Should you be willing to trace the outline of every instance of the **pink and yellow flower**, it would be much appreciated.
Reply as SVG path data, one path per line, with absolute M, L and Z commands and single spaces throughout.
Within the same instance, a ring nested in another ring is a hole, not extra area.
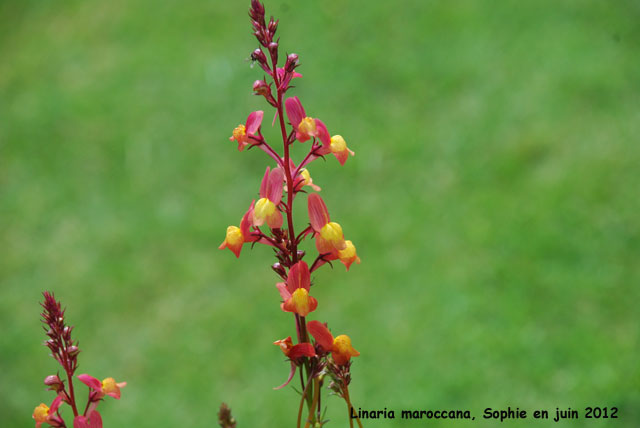
M 318 301 L 309 295 L 310 285 L 310 274 L 308 265 L 303 261 L 299 261 L 291 267 L 287 279 L 287 283 L 277 283 L 276 285 L 283 300 L 281 305 L 281 309 L 286 312 L 292 312 L 304 317 L 317 308 Z
M 314 347 L 309 343 L 306 342 L 293 345 L 291 335 L 285 339 L 277 340 L 272 344 L 279 346 L 282 351 L 289 359 L 294 361 L 302 357 L 312 357 L 316 355 Z
M 331 137 L 329 146 L 330 150 L 338 160 L 341 165 L 344 165 L 350 154 L 352 157 L 356 154 L 348 148 L 346 143 L 344 139 L 341 135 L 335 135 Z
M 61 422 L 60 418 L 56 414 L 60 405 L 63 401 L 62 396 L 58 395 L 53 401 L 50 407 L 43 403 L 42 403 L 35 408 L 32 416 L 36 423 L 36 428 L 40 428 L 43 423 L 47 423 L 53 426 L 59 426 L 58 422 Z
M 315 235 L 315 242 L 318 252 L 323 256 L 322 261 L 318 266 L 325 262 L 338 259 L 343 263 L 348 271 L 350 267 L 355 261 L 358 265 L 361 261 L 356 252 L 356 248 L 352 242 L 344 239 L 344 235 L 341 226 L 337 223 L 330 221 L 330 216 L 322 198 L 316 194 L 311 194 L 308 198 L 308 207 L 310 223 Z
M 340 224 L 331 221 L 326 205 L 320 196 L 314 193 L 309 195 L 308 200 L 308 209 L 310 222 L 311 226 L 315 233 L 316 237 L 316 244 L 320 253 L 333 253 L 347 248 L 342 229 Z
M 239 258 L 243 244 L 249 242 L 255 242 L 259 238 L 251 234 L 250 230 L 253 220 L 254 203 L 253 201 L 250 207 L 243 217 L 240 223 L 240 227 L 234 226 L 228 226 L 224 242 L 217 248 L 222 249 L 228 248 Z
M 315 191 L 321 191 L 321 187 L 320 187 L 313 183 L 313 180 L 309 172 L 306 168 L 301 168 L 297 176 L 294 180 L 294 188 L 296 192 L 301 191 L 304 186 L 309 186 Z M 292 162 L 291 170 L 295 170 L 295 166 Z M 285 185 L 285 190 L 288 191 L 286 184 Z
M 281 213 L 278 209 L 282 197 L 283 189 L 284 175 L 282 169 L 278 168 L 271 170 L 268 166 L 263 178 L 260 190 L 260 198 L 255 204 L 253 212 L 253 225 L 258 227 L 262 225 L 266 222 L 270 228 L 275 229 L 280 228 L 283 223 L 283 218 Z
M 259 131 L 263 117 L 263 111 L 255 111 L 249 115 L 245 124 L 240 124 L 234 129 L 230 140 L 238 142 L 238 150 L 242 151 L 247 145 L 256 143 L 257 141 L 251 139 L 256 139 L 260 138 L 255 134 Z
M 308 117 L 305 112 L 298 97 L 292 97 L 285 100 L 285 105 L 288 118 L 296 133 L 296 139 L 301 142 L 304 142 L 313 137 L 320 139 L 324 146 L 329 147 L 330 145 L 330 137 L 327 129 L 325 125 L 321 120 Z
M 101 381 L 87 374 L 82 374 L 77 376 L 79 380 L 92 389 L 97 396 L 96 398 L 101 398 L 106 395 L 110 396 L 116 399 L 120 399 L 121 394 L 120 389 L 126 386 L 126 382 L 117 383 L 114 378 L 108 377 Z
M 326 325 L 315 320 L 307 323 L 307 329 L 316 341 L 325 352 L 330 352 L 334 361 L 337 365 L 344 365 L 348 363 L 352 357 L 356 357 L 361 354 L 353 348 L 350 337 L 346 335 L 340 335 L 334 338 Z

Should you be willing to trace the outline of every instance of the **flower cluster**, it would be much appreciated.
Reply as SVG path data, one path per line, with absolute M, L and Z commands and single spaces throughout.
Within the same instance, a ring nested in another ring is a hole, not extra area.
M 279 39 L 274 38 L 279 22 L 272 17 L 266 22 L 264 6 L 257 0 L 252 0 L 249 12 L 255 36 L 260 45 L 250 56 L 269 75 L 253 83 L 254 94 L 262 97 L 276 110 L 274 124 L 278 121 L 282 137 L 282 154 L 267 142 L 262 133 L 263 111 L 252 111 L 244 123 L 234 128 L 230 140 L 237 143 L 239 151 L 256 147 L 264 151 L 276 164 L 266 168 L 259 190 L 259 199 L 250 203 L 238 226 L 229 226 L 220 249 L 230 249 L 238 258 L 245 243 L 262 244 L 273 248 L 278 260 L 271 268 L 283 279 L 276 286 L 281 298 L 280 307 L 282 311 L 294 315 L 297 344 L 291 336 L 273 342 L 282 350 L 290 365 L 289 376 L 281 388 L 289 384 L 298 369 L 301 377 L 302 401 L 306 400 L 309 411 L 308 424 L 322 425 L 319 401 L 323 379 L 328 375 L 333 379 L 332 386 L 339 385 L 337 393 L 351 406 L 348 396 L 350 359 L 359 355 L 347 335 L 333 336 L 325 324 L 318 321 L 307 321 L 307 317 L 318 308 L 319 303 L 311 294 L 311 273 L 322 266 L 338 260 L 349 270 L 353 263 L 360 263 L 354 244 L 345 238 L 341 225 L 331 219 L 326 204 L 318 193 L 322 189 L 313 182 L 307 166 L 315 160 L 332 154 L 342 166 L 353 154 L 340 134 L 331 136 L 324 121 L 308 115 L 298 97 L 284 97 L 291 88 L 292 79 L 303 77 L 296 70 L 300 64 L 298 55 L 289 53 L 282 67 L 278 67 L 279 51 Z M 293 217 L 294 200 L 301 194 L 307 194 L 308 224 L 296 235 Z M 309 265 L 304 259 L 307 254 L 298 248 L 307 237 L 314 239 L 317 255 Z M 290 155 L 296 141 L 307 146 L 307 152 L 297 164 Z
M 64 311 L 52 293 L 44 292 L 44 297 L 42 319 L 48 340 L 44 343 L 49 349 L 53 358 L 61 365 L 65 372 L 68 384 L 57 375 L 48 375 L 43 381 L 48 390 L 54 391 L 56 395 L 49 407 L 43 402 L 35 408 L 32 416 L 36 423 L 36 428 L 40 427 L 45 423 L 53 427 L 63 428 L 68 427 L 60 413 L 60 406 L 65 403 L 70 406 L 73 412 L 73 428 L 99 428 L 103 427 L 101 414 L 96 410 L 98 405 L 105 395 L 120 399 L 120 388 L 126 386 L 125 382 L 117 383 L 113 378 L 109 377 L 101 381 L 87 374 L 81 374 L 76 377 L 89 387 L 90 391 L 84 411 L 80 412 L 74 390 L 73 377 L 78 366 L 78 356 L 80 352 L 76 342 L 71 339 L 72 326 L 66 325 Z

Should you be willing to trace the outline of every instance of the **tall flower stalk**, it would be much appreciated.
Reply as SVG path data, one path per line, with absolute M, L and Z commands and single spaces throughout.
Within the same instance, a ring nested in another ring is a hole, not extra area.
M 35 408 L 32 416 L 36 423 L 36 428 L 40 428 L 45 423 L 53 427 L 60 428 L 69 427 L 60 412 L 60 406 L 65 403 L 70 406 L 73 413 L 73 428 L 102 428 L 103 424 L 101 414 L 96 410 L 103 397 L 108 396 L 120 399 L 120 388 L 126 386 L 125 382 L 118 383 L 113 378 L 109 377 L 101 381 L 87 374 L 81 374 L 75 377 L 89 387 L 88 398 L 83 408 L 80 404 L 77 395 L 77 391 L 74 387 L 73 378 L 78 366 L 78 356 L 80 352 L 77 341 L 72 340 L 71 334 L 74 327 L 67 325 L 65 318 L 65 311 L 51 292 L 43 292 L 44 300 L 41 304 L 43 311 L 41 315 L 45 331 L 48 338 L 44 344 L 51 350 L 51 355 L 61 366 L 65 373 L 62 379 L 58 374 L 45 377 L 44 382 L 45 386 L 56 394 L 51 406 L 42 403 Z
M 274 123 L 279 125 L 282 140 L 281 148 L 277 150 L 262 135 L 261 129 L 264 111 L 256 111 L 249 114 L 245 123 L 237 126 L 229 139 L 238 144 L 238 150 L 258 148 L 266 153 L 275 164 L 267 166 L 259 191 L 260 198 L 251 202 L 241 221 L 239 226 L 229 226 L 221 249 L 229 248 L 238 258 L 245 243 L 262 244 L 273 248 L 277 261 L 272 268 L 282 281 L 275 284 L 281 298 L 281 311 L 293 314 L 296 341 L 290 336 L 273 342 L 282 350 L 290 365 L 288 377 L 278 389 L 287 386 L 298 373 L 300 381 L 301 397 L 297 414 L 297 427 L 320 427 L 326 422 L 322 420 L 322 392 L 326 382 L 331 391 L 346 401 L 350 423 L 353 427 L 352 408 L 349 393 L 351 358 L 359 355 L 352 345 L 350 337 L 344 334 L 334 337 L 324 322 L 306 319 L 323 304 L 311 296 L 311 274 L 324 265 L 340 260 L 348 271 L 352 263 L 361 263 L 353 243 L 346 239 L 339 223 L 332 221 L 325 203 L 318 193 L 322 189 L 313 182 L 307 166 L 317 159 L 332 154 L 342 166 L 354 154 L 340 135 L 331 136 L 324 122 L 307 114 L 298 97 L 285 97 L 294 79 L 303 77 L 296 70 L 300 64 L 298 55 L 291 53 L 282 62 L 279 53 L 279 40 L 275 36 L 279 22 L 272 17 L 266 22 L 264 6 L 257 0 L 252 0 L 249 12 L 254 34 L 260 46 L 252 52 L 251 58 L 266 74 L 263 79 L 254 81 L 253 93 L 262 96 L 275 111 Z M 297 196 L 308 193 L 307 204 L 309 223 L 296 230 L 294 222 L 294 202 Z M 309 264 L 304 260 L 307 254 L 299 247 L 306 238 L 314 239 L 317 255 Z M 308 152 L 296 162 L 291 155 L 297 140 Z

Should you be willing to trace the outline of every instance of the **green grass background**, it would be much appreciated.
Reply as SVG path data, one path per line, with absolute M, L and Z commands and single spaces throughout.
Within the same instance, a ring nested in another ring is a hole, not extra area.
M 347 332 L 362 355 L 353 364 L 352 394 L 355 406 L 370 409 L 470 409 L 478 419 L 472 422 L 434 421 L 429 426 L 496 426 L 480 419 L 484 407 L 538 409 L 618 406 L 618 421 L 570 421 L 558 426 L 637 427 L 640 422 L 640 197 L 640 4 L 636 1 L 427 1 L 381 2 L 357 0 L 311 2 L 267 1 L 267 12 L 279 17 L 282 50 L 300 54 L 302 78 L 295 89 L 310 115 L 321 118 L 333 134 L 340 132 L 357 155 L 341 168 L 333 157 L 309 168 L 332 214 L 356 245 L 363 262 L 346 274 L 342 266 L 317 272 L 314 291 L 320 306 L 312 317 L 329 322 L 335 333 Z M 119 403 L 108 399 L 100 407 L 107 427 L 214 427 L 217 405 L 228 401 L 241 427 L 293 426 L 298 400 L 294 390 L 272 391 L 286 377 L 288 366 L 272 341 L 293 334 L 291 317 L 281 312 L 268 248 L 244 249 L 241 259 L 217 249 L 229 224 L 236 224 L 255 195 L 268 158 L 258 150 L 240 153 L 227 138 L 252 110 L 265 109 L 265 134 L 276 142 L 278 129 L 270 129 L 271 111 L 250 89 L 262 71 L 246 60 L 256 43 L 250 34 L 246 1 L 13 1 L 0 2 L 0 425 L 27 428 L 34 406 L 53 399 L 40 382 L 58 369 L 43 346 L 38 304 L 43 290 L 53 290 L 64 305 L 82 350 L 79 371 L 129 382 Z M 329 397 L 330 426 L 346 426 L 346 406 L 335 397 Z M 369 421 L 365 426 L 422 426 L 425 422 Z M 298 224 L 306 222 L 303 200 L 296 204 Z M 551 426 L 531 419 L 504 426 Z

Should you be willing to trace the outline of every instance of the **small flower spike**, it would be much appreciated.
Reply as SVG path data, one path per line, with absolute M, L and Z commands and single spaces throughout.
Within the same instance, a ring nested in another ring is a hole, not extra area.
M 253 219 L 254 203 L 253 201 L 250 207 L 243 217 L 240 223 L 240 227 L 230 226 L 227 229 L 225 240 L 218 248 L 223 249 L 227 248 L 230 250 L 239 258 L 242 247 L 244 243 L 256 241 L 258 238 L 252 235 L 250 229 Z
M 79 380 L 93 390 L 96 395 L 96 399 L 102 398 L 106 395 L 110 396 L 116 399 L 120 399 L 121 394 L 120 389 L 126 386 L 126 382 L 117 383 L 112 377 L 105 378 L 102 382 L 95 378 L 87 374 L 82 374 L 77 376 Z
M 341 135 L 333 135 L 330 140 L 330 150 L 338 160 L 341 165 L 344 165 L 350 154 L 352 157 L 356 154 L 348 148 L 344 139 Z
M 43 403 L 35 408 L 32 416 L 36 423 L 36 428 L 40 428 L 43 423 L 46 423 L 53 426 L 59 426 L 64 423 L 57 415 L 58 409 L 63 400 L 62 396 L 58 395 L 53 401 L 50 407 Z
M 247 145 L 259 143 L 261 138 L 255 133 L 259 131 L 263 117 L 263 111 L 256 111 L 251 113 L 248 117 L 245 125 L 241 124 L 234 129 L 230 140 L 238 142 L 238 150 L 242 151 Z
M 334 253 L 347 248 L 341 226 L 337 223 L 331 222 L 328 211 L 324 202 L 320 196 L 314 193 L 309 195 L 308 200 L 308 208 L 310 223 L 313 229 L 316 233 L 316 245 L 320 253 Z
M 287 279 L 287 283 L 279 283 L 276 285 L 283 300 L 281 307 L 282 311 L 295 313 L 303 317 L 305 317 L 316 309 L 318 304 L 317 300 L 309 295 L 310 285 L 310 274 L 308 266 L 305 261 L 299 261 L 291 267 Z
M 340 335 L 334 338 L 328 329 L 325 324 L 319 322 L 314 320 L 307 323 L 307 328 L 309 332 L 315 339 L 317 344 L 326 352 L 331 352 L 334 362 L 338 365 L 344 365 L 348 363 L 351 357 L 356 357 L 360 355 L 360 353 L 354 349 L 351 343 L 351 339 L 346 335 Z
M 281 201 L 283 190 L 284 175 L 282 169 L 278 168 L 271 170 L 268 166 L 263 178 L 260 190 L 260 199 L 256 202 L 253 213 L 253 225 L 257 227 L 261 226 L 266 222 L 271 229 L 278 229 L 282 227 L 283 221 L 283 217 L 278 207 Z

